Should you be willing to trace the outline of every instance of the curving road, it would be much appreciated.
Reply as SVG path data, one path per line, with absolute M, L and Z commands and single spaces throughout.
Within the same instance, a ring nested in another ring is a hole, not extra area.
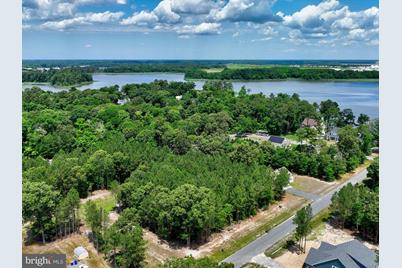
M 234 263 L 235 268 L 238 268 L 248 262 L 254 257 L 260 254 L 265 252 L 265 250 L 271 247 L 276 243 L 285 237 L 296 229 L 296 227 L 293 223 L 294 215 L 288 219 L 272 229 L 249 244 L 222 261 L 225 262 Z M 332 196 L 340 189 L 348 183 L 355 184 L 364 180 L 367 176 L 367 170 L 365 169 L 352 176 L 349 180 L 342 184 L 338 186 L 334 189 L 320 197 L 316 199 L 311 203 L 313 215 L 315 215 L 330 205 Z

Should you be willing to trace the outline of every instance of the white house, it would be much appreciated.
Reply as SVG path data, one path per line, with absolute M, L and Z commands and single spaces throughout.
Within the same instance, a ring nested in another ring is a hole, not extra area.
M 74 249 L 74 253 L 75 257 L 76 257 L 80 260 L 87 258 L 89 256 L 88 252 L 84 247 L 80 246 Z

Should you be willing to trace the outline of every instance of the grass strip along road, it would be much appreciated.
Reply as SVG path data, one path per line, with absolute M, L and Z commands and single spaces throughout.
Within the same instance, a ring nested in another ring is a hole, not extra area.
M 285 221 L 272 229 L 267 233 L 258 238 L 244 247 L 227 258 L 222 261 L 225 262 L 234 263 L 235 268 L 238 268 L 250 261 L 253 257 L 265 252 L 266 249 L 271 247 L 288 235 L 296 229 L 296 225 L 293 224 L 293 215 Z M 343 183 L 337 187 L 333 190 L 327 193 L 320 198 L 315 200 L 311 203 L 313 215 L 316 215 L 320 212 L 330 206 L 332 196 L 344 186 L 349 183 L 355 184 L 360 182 L 367 178 L 367 169 L 363 169 L 355 174 L 347 181 Z

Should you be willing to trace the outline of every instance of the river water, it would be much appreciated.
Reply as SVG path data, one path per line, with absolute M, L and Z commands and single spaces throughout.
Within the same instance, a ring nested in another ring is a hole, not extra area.
M 345 82 L 309 81 L 288 80 L 284 81 L 259 81 L 253 82 L 249 81 L 241 82 L 233 82 L 233 89 L 238 92 L 243 85 L 253 93 L 262 93 L 266 95 L 282 93 L 290 94 L 297 93 L 301 98 L 311 102 L 320 102 L 324 100 L 330 99 L 337 102 L 341 108 L 351 108 L 356 116 L 361 113 L 365 113 L 372 118 L 378 117 L 379 111 L 379 82 Z M 132 73 L 116 74 L 94 73 L 93 78 L 94 82 L 90 84 L 79 87 L 80 91 L 88 88 L 97 89 L 108 86 L 117 85 L 121 87 L 126 84 L 137 83 L 148 83 L 156 80 L 154 79 L 172 81 L 184 81 L 184 74 L 176 73 Z M 49 85 L 37 85 L 44 90 L 55 92 L 63 90 Z M 195 81 L 196 88 L 201 89 L 204 81 Z M 23 83 L 23 88 L 33 87 L 34 83 Z

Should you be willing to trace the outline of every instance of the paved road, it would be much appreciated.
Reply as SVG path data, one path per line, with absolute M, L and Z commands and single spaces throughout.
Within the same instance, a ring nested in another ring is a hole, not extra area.
M 292 187 L 287 189 L 286 188 L 286 192 L 290 193 L 294 195 L 302 197 L 308 200 L 312 200 L 312 201 L 316 200 L 320 198 L 320 195 L 318 195 L 310 193 L 296 189 Z
M 269 248 L 295 230 L 296 227 L 293 223 L 294 215 L 287 220 L 282 223 L 269 231 L 235 253 L 222 261 L 227 262 L 234 263 L 235 268 L 239 268 L 244 264 L 248 262 L 254 257 L 264 252 Z M 335 188 L 335 189 L 331 191 L 319 198 L 315 200 L 311 203 L 313 215 L 314 215 L 326 208 L 330 205 L 333 194 L 344 186 L 349 182 L 353 184 L 360 182 L 366 178 L 367 174 L 367 170 L 366 169 L 357 173 L 351 177 L 351 179 Z

